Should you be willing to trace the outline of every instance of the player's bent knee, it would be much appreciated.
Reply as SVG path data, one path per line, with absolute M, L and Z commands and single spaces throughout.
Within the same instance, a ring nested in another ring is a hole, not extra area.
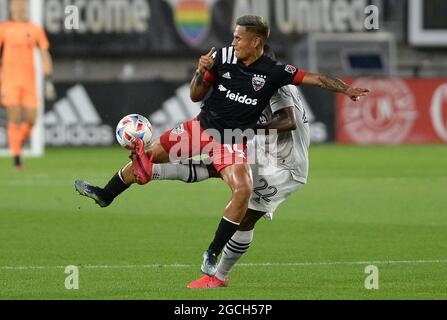
M 251 195 L 252 189 L 251 184 L 247 184 L 249 183 L 245 184 L 241 184 L 236 186 L 233 190 L 233 197 L 234 197 L 248 201 Z
M 222 177 L 228 184 L 232 190 L 233 195 L 233 199 L 236 199 L 247 203 L 251 195 L 253 184 L 249 172 L 246 167 L 236 167 L 234 168 L 229 168 L 222 173 Z

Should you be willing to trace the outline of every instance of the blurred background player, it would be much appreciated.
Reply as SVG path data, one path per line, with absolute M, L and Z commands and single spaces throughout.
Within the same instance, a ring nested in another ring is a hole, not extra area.
M 21 157 L 23 144 L 30 136 L 38 114 L 39 100 L 37 90 L 37 81 L 34 57 L 34 49 L 39 47 L 41 55 L 45 80 L 45 99 L 54 100 L 56 96 L 54 86 L 51 80 L 53 70 L 51 57 L 49 51 L 49 43 L 45 32 L 42 28 L 28 20 L 28 0 L 11 0 L 10 5 L 10 19 L 0 25 L 0 47 L 2 51 L 1 80 L 1 105 L 6 109 L 8 125 L 7 131 L 9 148 L 14 158 L 14 165 L 17 170 L 24 170 Z

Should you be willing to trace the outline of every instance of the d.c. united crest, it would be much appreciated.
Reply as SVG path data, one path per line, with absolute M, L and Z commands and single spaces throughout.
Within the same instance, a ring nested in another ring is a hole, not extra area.
M 264 86 L 266 82 L 266 76 L 261 75 L 257 75 L 255 74 L 252 79 L 252 83 L 253 87 L 256 92 L 260 91 Z

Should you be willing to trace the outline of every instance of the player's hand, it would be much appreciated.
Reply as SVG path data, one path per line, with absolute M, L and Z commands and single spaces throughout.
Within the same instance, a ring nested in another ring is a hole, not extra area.
M 350 97 L 350 99 L 354 101 L 357 101 L 361 98 L 359 97 L 367 96 L 370 91 L 370 90 L 362 88 L 353 88 L 351 87 L 346 90 L 345 94 Z
M 213 55 L 216 51 L 216 49 L 214 46 L 206 55 L 202 55 L 199 61 L 199 64 L 197 70 L 198 73 L 203 76 L 204 75 L 206 71 L 210 70 L 213 66 L 214 64 Z
M 56 91 L 53 82 L 50 80 L 46 80 L 45 83 L 45 89 L 44 87 L 45 92 L 45 96 L 46 100 L 50 101 L 54 101 L 57 97 Z

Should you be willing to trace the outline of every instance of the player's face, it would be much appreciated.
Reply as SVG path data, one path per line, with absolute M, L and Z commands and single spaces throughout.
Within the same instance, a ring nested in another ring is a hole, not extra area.
M 256 54 L 256 48 L 258 44 L 259 37 L 252 33 L 247 31 L 245 27 L 241 26 L 237 26 L 234 32 L 232 46 L 234 47 L 236 56 L 238 60 L 243 61 L 248 59 Z
M 28 2 L 25 0 L 12 0 L 10 4 L 11 15 L 13 20 L 26 20 L 28 12 Z

